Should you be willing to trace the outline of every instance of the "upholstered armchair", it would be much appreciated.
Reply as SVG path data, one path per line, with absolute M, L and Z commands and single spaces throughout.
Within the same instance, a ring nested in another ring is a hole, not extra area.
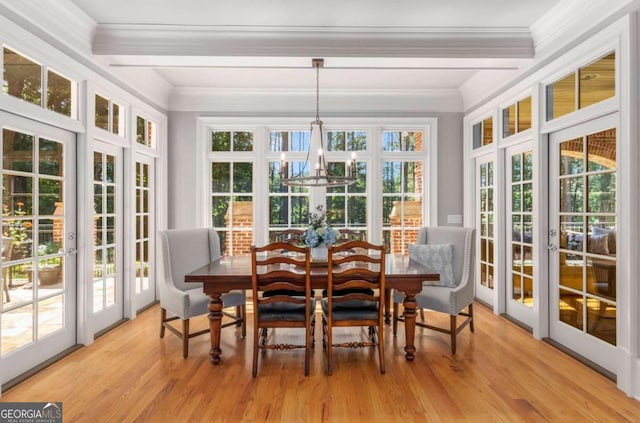
M 160 338 L 164 338 L 165 328 L 181 338 L 183 342 L 183 357 L 188 358 L 188 342 L 190 338 L 209 332 L 209 329 L 189 333 L 189 319 L 204 314 L 208 313 L 209 298 L 203 291 L 202 284 L 184 282 L 184 276 L 188 273 L 201 267 L 220 257 L 221 253 L 219 237 L 214 229 L 206 228 L 197 229 L 182 229 L 159 231 L 162 247 L 164 275 L 159 279 L 161 316 Z M 223 308 L 236 307 L 236 315 L 225 314 L 234 320 L 221 326 L 242 326 L 242 337 L 246 336 L 245 307 L 246 296 L 244 291 L 233 291 L 222 295 Z M 183 322 L 181 331 L 174 327 L 168 322 L 179 319 Z
M 475 247 L 474 238 L 475 230 L 471 228 L 447 227 L 425 227 L 420 229 L 416 242 L 417 250 L 421 250 L 420 245 L 432 245 L 432 252 L 426 248 L 414 253 L 410 248 L 410 257 L 421 262 L 441 274 L 441 283 L 424 282 L 422 291 L 416 296 L 417 308 L 432 310 L 450 315 L 450 327 L 446 329 L 419 322 L 415 325 L 449 334 L 451 338 L 451 350 L 454 355 L 456 351 L 456 335 L 468 324 L 472 333 L 474 331 L 473 312 L 474 286 L 474 277 L 473 264 Z M 397 332 L 397 322 L 399 318 L 398 308 L 405 298 L 401 292 L 394 292 L 393 329 L 394 337 Z M 457 322 L 457 315 L 465 316 L 465 320 L 458 326 Z M 449 257 L 450 265 L 446 264 Z M 467 312 L 463 311 L 467 307 Z

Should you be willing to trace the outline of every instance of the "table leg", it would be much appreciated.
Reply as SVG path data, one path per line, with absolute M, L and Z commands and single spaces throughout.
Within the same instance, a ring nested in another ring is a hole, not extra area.
M 391 290 L 389 289 L 385 289 L 385 301 L 384 308 L 385 306 L 384 320 L 385 324 L 390 324 L 391 322 Z
M 416 310 L 417 305 L 414 293 L 405 292 L 405 298 L 403 303 L 404 309 L 403 313 L 405 325 L 406 340 L 405 353 L 406 351 L 405 358 L 409 361 L 414 361 L 416 349 L 414 344 L 415 340 Z
M 223 313 L 222 314 L 223 303 L 221 299 L 221 293 L 212 293 L 210 295 L 211 299 L 208 307 L 210 312 L 208 316 L 210 323 L 210 332 L 211 348 L 209 353 L 212 363 L 217 365 L 220 361 L 220 356 L 222 352 L 220 348 L 221 325 Z

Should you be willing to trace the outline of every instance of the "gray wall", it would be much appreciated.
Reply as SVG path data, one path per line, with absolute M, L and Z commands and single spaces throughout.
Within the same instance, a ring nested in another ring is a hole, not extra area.
M 197 156 L 196 151 L 196 138 L 197 118 L 203 114 L 194 112 L 170 112 L 168 116 L 168 172 L 169 176 L 168 197 L 168 228 L 187 228 L 196 226 L 196 212 L 194 206 L 196 199 L 195 185 Z M 463 113 L 430 113 L 425 116 L 438 118 L 438 225 L 447 225 L 447 216 L 453 214 L 463 214 L 463 172 L 462 167 L 463 143 Z

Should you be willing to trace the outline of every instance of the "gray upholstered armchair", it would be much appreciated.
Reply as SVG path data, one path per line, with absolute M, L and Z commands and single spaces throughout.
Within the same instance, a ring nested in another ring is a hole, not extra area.
M 450 284 L 443 283 L 435 285 L 428 282 L 424 282 L 422 292 L 416 296 L 417 307 L 450 314 L 450 328 L 446 329 L 419 322 L 415 325 L 450 334 L 451 338 L 451 350 L 454 355 L 456 351 L 456 336 L 468 323 L 472 332 L 474 331 L 473 320 L 474 280 L 473 262 L 475 249 L 474 236 L 475 229 L 470 228 L 447 227 L 425 227 L 420 229 L 416 244 L 441 245 L 452 245 L 451 264 L 452 275 Z M 394 291 L 393 330 L 394 337 L 397 333 L 398 309 L 404 299 L 404 294 Z M 458 326 L 457 322 L 457 315 L 466 316 L 465 320 Z M 444 272 L 439 269 L 433 269 L 440 272 L 442 281 Z M 462 311 L 468 307 L 468 312 Z
M 182 229 L 159 231 L 162 246 L 164 275 L 160 280 L 160 290 L 161 324 L 160 337 L 164 337 L 165 328 L 180 337 L 183 342 L 183 357 L 188 358 L 188 342 L 190 338 L 209 332 L 208 329 L 189 334 L 189 319 L 209 312 L 208 308 L 209 298 L 204 292 L 201 284 L 191 283 L 185 283 L 183 278 L 186 274 L 207 264 L 221 256 L 220 243 L 219 237 L 214 229 L 206 228 L 197 229 Z M 221 296 L 225 308 L 236 307 L 236 315 L 224 314 L 233 318 L 232 322 L 225 324 L 221 327 L 242 325 L 242 337 L 246 336 L 245 307 L 246 296 L 244 291 L 233 291 Z M 168 322 L 178 319 L 182 319 L 182 332 Z M 167 318 L 167 312 L 173 316 Z

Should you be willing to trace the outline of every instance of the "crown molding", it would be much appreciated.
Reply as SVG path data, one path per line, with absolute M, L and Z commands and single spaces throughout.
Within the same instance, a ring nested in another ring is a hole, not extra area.
M 531 27 L 531 33 L 536 53 L 536 58 L 539 59 L 559 47 L 559 45 L 566 44 L 580 37 L 589 29 L 613 15 L 617 13 L 623 8 L 637 2 L 633 0 L 563 0 L 537 20 Z
M 532 58 L 534 54 L 532 37 L 528 29 L 514 28 L 455 28 L 420 29 L 416 28 L 337 28 L 315 27 L 311 28 L 289 27 L 282 28 L 268 27 L 232 27 L 100 24 L 96 29 L 93 45 L 93 53 L 100 55 L 214 56 L 269 56 L 290 57 L 294 56 L 331 57 L 452 57 Z
M 194 112 L 259 114 L 274 113 L 291 116 L 311 116 L 315 114 L 315 90 L 305 89 L 273 89 L 180 88 L 172 90 L 169 111 L 189 111 Z M 321 115 L 349 113 L 391 113 L 395 115 L 406 113 L 412 114 L 428 112 L 463 112 L 462 98 L 458 90 L 442 89 L 418 89 L 342 90 L 321 90 Z
M 0 0 L 0 6 L 27 21 L 37 22 L 37 26 L 47 34 L 82 54 L 91 54 L 92 40 L 97 23 L 73 3 L 69 0 L 41 0 L 35 1 L 13 0 Z

